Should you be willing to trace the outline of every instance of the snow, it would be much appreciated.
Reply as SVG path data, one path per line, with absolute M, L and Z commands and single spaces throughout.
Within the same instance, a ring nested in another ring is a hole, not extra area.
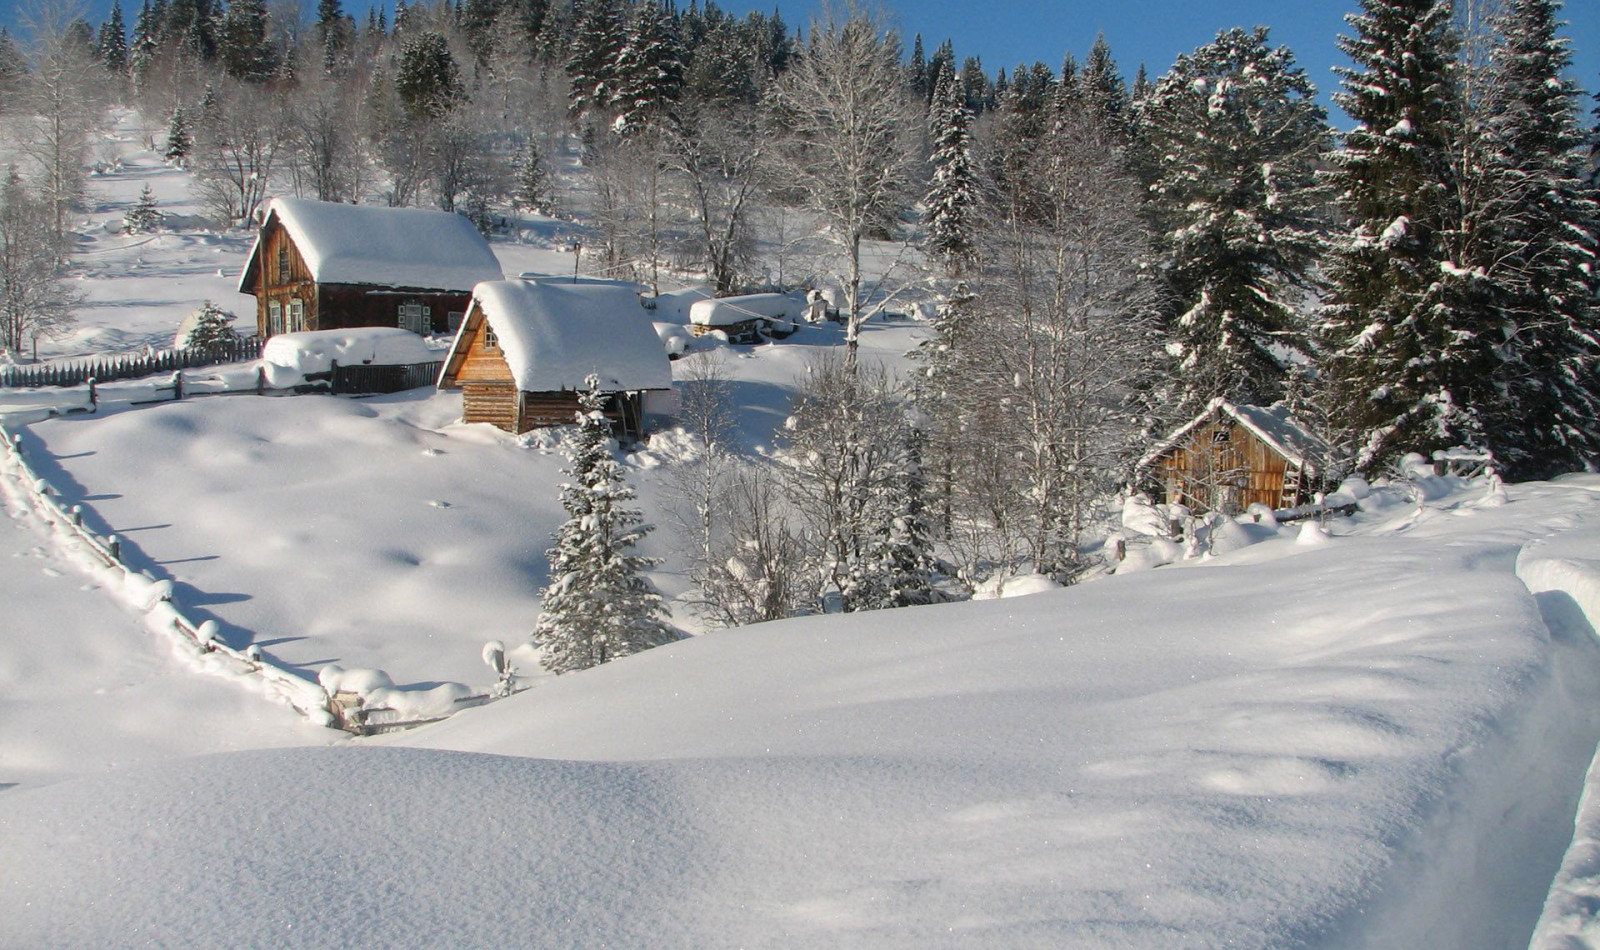
M 392 327 L 363 327 L 278 334 L 268 339 L 263 348 L 262 357 L 274 385 L 279 377 L 299 376 L 330 371 L 334 362 L 344 366 L 368 364 L 383 365 L 404 365 L 439 361 L 440 354 L 430 349 L 424 339 L 414 332 Z
M 661 321 L 654 321 L 652 325 L 663 345 L 667 354 L 671 357 L 682 356 L 692 345 L 693 338 L 684 328 L 681 324 Z
M 1328 447 L 1290 415 L 1285 407 L 1278 405 L 1267 407 L 1235 404 L 1221 396 L 1212 400 L 1198 415 L 1147 452 L 1137 467 L 1146 468 L 1164 453 L 1183 442 L 1190 432 L 1217 414 L 1229 416 L 1285 458 L 1314 476 L 1318 470 L 1318 459 L 1327 456 Z
M 453 213 L 418 209 L 346 204 L 295 198 L 274 198 L 269 204 L 264 222 L 282 221 L 314 279 L 320 283 L 359 284 L 411 289 L 429 289 L 468 292 L 480 281 L 501 279 L 504 271 L 487 243 L 467 218 Z M 257 251 L 253 248 L 249 260 L 254 263 Z M 240 292 L 248 289 L 241 278 Z
M 584 389 L 589 375 L 598 375 L 602 391 L 664 390 L 671 387 L 671 370 L 664 348 L 633 288 L 619 283 L 569 283 L 514 280 L 485 282 L 474 289 L 472 309 L 481 313 L 495 331 L 516 385 L 523 391 L 541 392 Z M 474 321 L 470 311 L 453 347 L 467 346 Z
M 714 327 L 729 327 L 755 319 L 799 320 L 803 314 L 806 306 L 803 297 L 792 294 L 763 293 L 696 301 L 689 307 L 689 322 L 696 325 Z
M 138 939 L 200 946 L 251 933 L 274 945 L 851 946 L 1397 946 L 1506 947 L 1529 933 L 1569 837 L 1579 781 L 1599 733 L 1600 646 L 1553 630 L 1515 570 L 1517 551 L 1597 513 L 1594 493 L 1552 484 L 1517 488 L 1504 508 L 1468 508 L 1459 492 L 1403 527 L 1406 505 L 1359 517 L 1327 548 L 1301 549 L 1286 538 L 1213 560 L 1014 599 L 782 622 L 681 642 L 544 685 L 429 728 L 331 749 L 238 753 L 0 795 L 0 822 L 12 830 L 0 891 L 17 942 L 94 945 Z
M 1600 774 L 1584 775 L 1600 741 L 1600 648 L 1594 637 L 1600 477 L 1506 486 L 1436 477 L 1420 456 L 1406 485 L 1342 484 L 1360 512 L 1319 525 L 1218 524 L 1209 558 L 1162 538 L 1137 541 L 1114 577 L 1002 600 L 787 621 L 706 635 L 560 679 L 541 675 L 528 640 L 558 507 L 561 431 L 515 436 L 459 424 L 460 396 L 416 392 L 364 399 L 233 395 L 143 406 L 109 397 L 99 413 L 41 421 L 21 433 L 38 471 L 146 576 L 111 585 L 16 499 L 25 486 L 0 469 L 11 530 L 1 530 L 0 591 L 8 607 L 0 649 L 0 943 L 19 946 L 587 946 L 1510 947 L 1540 947 L 1599 946 L 1592 908 L 1600 896 Z M 243 239 L 188 232 L 137 245 L 97 232 L 90 325 L 56 352 L 165 339 L 204 296 L 223 301 L 213 274 L 245 252 Z M 207 654 L 179 649 L 149 621 L 178 604 L 217 639 L 419 718 L 491 689 L 484 641 L 500 639 L 525 691 L 420 730 L 364 740 L 312 727 Z M 807 360 L 841 342 L 838 327 L 804 326 L 782 346 L 704 346 L 730 377 L 742 449 L 769 449 Z M 689 439 L 669 429 L 625 460 L 648 518 L 660 520 Z M 143 157 L 93 186 L 110 193 L 93 214 L 111 217 L 151 179 L 165 210 L 181 220 L 181 175 Z M 571 268 L 549 224 L 539 244 L 496 244 L 508 272 Z M 919 326 L 896 320 L 863 327 L 862 358 L 899 365 Z M 653 576 L 688 623 L 680 543 L 663 527 L 644 552 L 666 559 Z M 1130 503 L 1126 520 L 1159 531 L 1172 512 Z

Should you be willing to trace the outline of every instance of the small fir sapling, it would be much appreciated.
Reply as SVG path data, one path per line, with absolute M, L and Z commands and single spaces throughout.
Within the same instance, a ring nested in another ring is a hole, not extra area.
M 498 679 L 490 694 L 496 698 L 503 698 L 513 694 L 516 668 L 511 665 L 506 655 L 504 643 L 498 640 L 491 640 L 484 645 L 482 655 L 485 662 L 497 675 Z
M 183 167 L 193 145 L 187 114 L 181 107 L 174 110 L 169 122 L 163 157 L 168 162 Z
M 240 335 L 234 328 L 235 315 L 218 307 L 209 300 L 205 300 L 200 309 L 191 314 L 185 321 L 189 331 L 182 336 L 181 347 L 187 349 L 206 349 L 234 342 L 240 339 Z
M 145 184 L 134 207 L 125 213 L 123 220 L 123 227 L 126 232 L 139 234 L 154 232 L 161 224 L 162 214 L 156 209 L 156 202 L 149 185 Z

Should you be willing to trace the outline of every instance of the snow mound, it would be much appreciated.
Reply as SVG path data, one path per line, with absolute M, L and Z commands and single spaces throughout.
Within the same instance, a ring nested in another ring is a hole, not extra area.
M 677 357 L 685 353 L 691 344 L 692 338 L 681 324 L 659 321 L 654 321 L 653 326 L 667 353 L 671 357 Z
M 804 299 L 793 295 L 773 293 L 764 293 L 697 301 L 689 308 L 689 319 L 692 324 L 710 327 L 729 327 L 755 319 L 799 320 L 805 309 Z
M 392 327 L 364 327 L 279 334 L 270 338 L 264 346 L 262 358 L 273 385 L 283 385 L 282 380 L 330 371 L 335 360 L 341 365 L 404 365 L 437 361 L 438 355 L 429 348 L 422 337 L 410 331 Z
M 997 578 L 978 586 L 973 595 L 974 600 L 993 600 L 1020 597 L 1062 588 L 1061 584 L 1048 576 L 1039 574 L 1028 574 L 1010 577 L 1003 580 Z

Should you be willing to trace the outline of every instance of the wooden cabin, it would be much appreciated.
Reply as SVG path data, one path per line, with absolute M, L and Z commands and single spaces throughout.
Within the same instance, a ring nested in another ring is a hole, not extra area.
M 1183 504 L 1195 510 L 1238 514 L 1256 502 L 1277 510 L 1296 506 L 1309 501 L 1321 482 L 1320 460 L 1326 457 L 1328 447 L 1280 407 L 1239 406 L 1218 397 L 1196 417 L 1157 445 L 1138 465 L 1138 476 L 1170 504 Z
M 642 436 L 648 404 L 673 394 L 668 354 L 633 288 L 619 284 L 508 280 L 479 284 L 441 371 L 438 388 L 462 390 L 465 422 L 486 422 L 516 434 L 539 426 L 572 424 L 578 411 L 578 395 L 593 374 L 608 397 L 605 412 L 622 438 Z
M 475 284 L 502 277 L 502 269 L 486 242 L 468 219 L 456 214 L 412 208 L 393 208 L 278 197 L 269 204 L 240 280 L 239 291 L 257 299 L 257 332 L 263 339 L 282 333 L 374 326 L 396 327 L 423 334 L 455 331 L 463 318 Z

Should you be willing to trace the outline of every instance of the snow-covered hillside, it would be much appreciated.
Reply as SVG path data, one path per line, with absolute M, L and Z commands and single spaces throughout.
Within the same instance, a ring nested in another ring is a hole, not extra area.
M 1228 554 L 1011 599 L 812 618 L 714 632 L 563 678 L 533 676 L 529 691 L 420 730 L 365 740 L 314 727 L 240 683 L 204 676 L 88 579 L 19 496 L 28 486 L 0 470 L 11 525 L 0 545 L 0 811 L 0 946 L 374 946 L 1393 947 L 1505 948 L 1525 945 L 1544 907 L 1540 947 L 1600 946 L 1592 921 L 1598 791 L 1588 793 L 1579 845 L 1566 854 L 1600 728 L 1600 652 L 1589 595 L 1600 517 L 1600 477 L 1512 486 L 1506 500 L 1479 483 L 1440 479 L 1376 493 L 1330 533 L 1251 525 Z M 558 509 L 560 434 L 509 435 L 459 424 L 460 396 L 420 391 L 367 399 L 230 395 L 146 405 L 115 398 L 98 413 L 32 422 L 21 434 L 29 463 L 137 568 L 170 578 L 183 609 L 311 679 L 326 664 L 387 669 L 402 686 L 490 682 L 478 649 L 501 638 L 525 674 L 538 672 L 527 644 Z M 104 229 L 148 180 L 169 213 L 192 214 L 181 175 L 160 165 L 123 120 L 124 168 L 96 180 L 81 283 L 95 306 L 57 354 L 168 342 L 180 318 L 207 296 L 248 315 L 249 299 L 228 297 L 248 239 L 189 228 L 146 240 Z M 808 358 L 840 341 L 833 327 L 807 327 L 779 345 L 715 348 L 731 379 L 743 448 L 769 450 Z M 695 631 L 679 547 L 667 524 L 667 476 L 691 451 L 669 432 L 628 458 L 675 621 Z M 508 273 L 571 267 L 551 226 L 538 243 L 494 245 Z M 862 352 L 895 366 L 923 332 L 917 320 L 869 323 Z
M 1009 600 L 792 621 L 705 636 L 577 674 L 418 732 L 338 748 L 235 753 L 0 795 L 6 859 L 0 902 L 13 909 L 5 941 L 19 945 L 215 944 L 420 946 L 518 944 L 576 946 L 1512 947 L 1527 939 L 1571 832 L 1570 818 L 1599 729 L 1600 645 L 1568 616 L 1550 625 L 1516 573 L 1519 550 L 1595 519 L 1600 480 L 1514 488 L 1508 505 L 1480 508 L 1481 487 L 1366 512 L 1322 545 L 1297 544 L 1293 534 L 1213 560 Z

